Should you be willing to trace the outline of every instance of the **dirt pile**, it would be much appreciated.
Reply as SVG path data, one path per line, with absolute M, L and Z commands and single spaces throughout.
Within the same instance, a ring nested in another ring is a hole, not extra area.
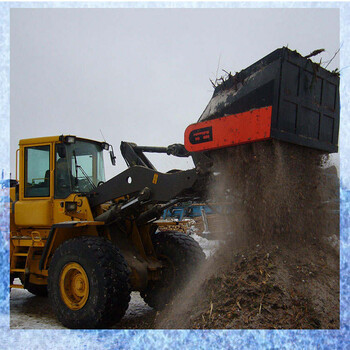
M 246 250 L 234 255 L 229 260 L 227 255 L 219 257 L 220 263 L 216 265 L 218 272 L 202 282 L 200 296 L 201 303 L 195 303 L 192 307 L 188 325 L 191 328 L 195 328 L 282 329 L 312 329 L 325 328 L 330 329 L 339 327 L 339 310 L 338 305 L 339 291 L 336 280 L 337 266 L 328 266 L 326 254 L 319 255 L 310 259 L 301 259 L 295 256 L 293 249 L 272 245 L 268 248 L 259 246 L 253 249 Z M 302 249 L 302 253 L 308 255 L 307 249 Z
M 157 319 L 157 327 L 162 328 L 339 328 L 339 180 L 334 168 L 325 170 L 323 166 L 326 161 L 325 156 L 318 151 L 276 141 L 269 141 L 239 146 L 215 152 L 212 156 L 218 176 L 211 189 L 211 196 L 217 201 L 230 199 L 232 204 L 229 230 L 225 222 L 225 230 L 230 233 L 222 237 L 224 243 L 214 256 L 210 258 L 169 306 Z

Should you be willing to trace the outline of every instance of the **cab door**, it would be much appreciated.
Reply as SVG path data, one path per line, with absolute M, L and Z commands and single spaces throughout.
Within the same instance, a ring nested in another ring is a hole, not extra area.
M 31 145 L 25 146 L 20 149 L 20 183 L 19 200 L 15 204 L 15 224 L 24 227 L 28 226 L 37 227 L 48 227 L 52 225 L 52 204 L 53 188 L 52 184 L 53 180 L 52 148 L 52 144 L 40 144 L 38 145 Z

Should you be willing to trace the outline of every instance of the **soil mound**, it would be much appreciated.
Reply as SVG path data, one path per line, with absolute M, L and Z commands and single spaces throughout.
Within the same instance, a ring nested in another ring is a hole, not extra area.
M 339 328 L 339 288 L 337 284 L 337 266 L 327 266 L 327 254 L 320 251 L 316 259 L 301 259 L 296 257 L 293 250 L 277 246 L 259 247 L 240 252 L 228 260 L 226 255 L 217 266 L 219 272 L 202 282 L 200 303 L 194 304 L 189 319 L 189 328 L 197 328 L 280 329 L 326 329 Z M 307 249 L 303 249 L 303 253 L 309 256 Z

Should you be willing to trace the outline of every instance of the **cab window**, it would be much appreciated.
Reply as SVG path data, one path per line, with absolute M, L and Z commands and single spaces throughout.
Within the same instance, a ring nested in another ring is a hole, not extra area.
M 98 186 L 98 184 L 105 181 L 104 174 L 103 157 L 101 145 L 97 143 L 89 141 L 76 140 L 76 143 L 66 144 L 62 143 L 56 145 L 55 188 L 55 198 L 65 198 L 72 193 L 88 193 Z
M 25 197 L 50 197 L 50 145 L 43 146 L 25 147 L 24 167 L 25 171 L 24 192 Z

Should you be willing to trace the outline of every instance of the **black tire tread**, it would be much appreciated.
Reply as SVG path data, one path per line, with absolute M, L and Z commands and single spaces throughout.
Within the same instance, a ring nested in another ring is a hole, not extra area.
M 77 320 L 73 321 L 65 314 L 64 310 L 55 310 L 57 317 L 63 324 L 69 328 L 107 328 L 119 321 L 124 315 L 128 307 L 131 290 L 129 280 L 129 269 L 124 258 L 118 248 L 109 241 L 101 237 L 83 236 L 68 240 L 59 247 L 56 250 L 49 267 L 49 279 L 48 288 L 49 296 L 53 291 L 54 286 L 52 279 L 53 274 L 52 272 L 61 257 L 68 252 L 70 247 L 84 249 L 88 249 L 96 266 L 103 276 L 104 284 L 104 297 L 97 306 L 94 319 L 86 320 Z
M 181 232 L 165 231 L 160 231 L 152 235 L 152 241 L 156 251 L 156 253 L 160 253 L 164 248 L 173 249 L 174 253 L 174 258 L 177 259 L 177 266 L 181 272 L 181 276 L 178 276 L 174 288 L 167 294 L 156 288 L 154 284 L 150 283 L 146 289 L 140 293 L 145 302 L 150 306 L 158 310 L 163 309 L 170 300 L 171 298 L 187 279 L 205 259 L 205 255 L 197 241 L 196 241 L 191 237 Z

